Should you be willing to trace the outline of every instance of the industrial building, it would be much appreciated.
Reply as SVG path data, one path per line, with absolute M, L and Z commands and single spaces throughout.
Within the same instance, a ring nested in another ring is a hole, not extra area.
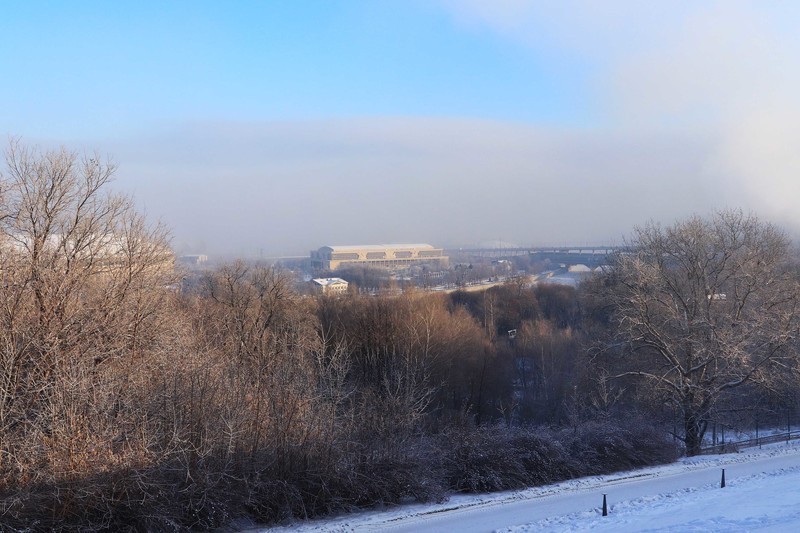
M 315 251 L 311 251 L 311 267 L 320 271 L 334 271 L 341 267 L 353 265 L 397 268 L 410 266 L 423 263 L 434 263 L 439 267 L 447 267 L 448 257 L 444 255 L 443 249 L 434 247 L 428 244 L 384 244 L 382 245 L 335 246 L 324 246 Z

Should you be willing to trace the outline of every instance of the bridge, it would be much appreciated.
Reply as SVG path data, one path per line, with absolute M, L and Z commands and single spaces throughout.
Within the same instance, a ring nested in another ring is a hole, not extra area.
M 463 248 L 446 250 L 447 255 L 455 255 L 462 254 L 500 259 L 527 255 L 536 260 L 544 261 L 548 260 L 552 263 L 570 265 L 583 264 L 592 268 L 609 264 L 611 258 L 614 254 L 627 251 L 631 248 L 627 246 L 611 246 L 607 245 L 587 246 L 566 246 L 525 247 L 477 248 Z

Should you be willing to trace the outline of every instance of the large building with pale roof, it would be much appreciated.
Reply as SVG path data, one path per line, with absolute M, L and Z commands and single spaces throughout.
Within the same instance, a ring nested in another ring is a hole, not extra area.
M 434 263 L 441 267 L 447 267 L 448 257 L 444 255 L 444 250 L 427 244 L 384 244 L 374 245 L 324 246 L 311 253 L 312 268 L 323 271 L 334 271 L 341 267 L 353 265 L 397 268 L 398 267 L 408 267 L 415 264 Z

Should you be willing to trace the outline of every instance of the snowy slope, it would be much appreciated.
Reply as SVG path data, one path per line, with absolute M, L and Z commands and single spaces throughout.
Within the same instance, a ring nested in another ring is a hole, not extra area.
M 673 464 L 624 473 L 577 479 L 548 486 L 488 495 L 457 495 L 444 504 L 402 506 L 389 511 L 360 513 L 323 521 L 300 522 L 291 527 L 277 528 L 273 531 L 317 531 L 466 532 L 511 531 L 515 532 L 556 531 L 800 531 L 800 445 L 775 445 L 737 454 L 699 457 L 682 460 Z M 608 494 L 609 516 L 601 517 L 602 493 Z M 726 471 L 726 488 L 720 488 L 721 468 Z

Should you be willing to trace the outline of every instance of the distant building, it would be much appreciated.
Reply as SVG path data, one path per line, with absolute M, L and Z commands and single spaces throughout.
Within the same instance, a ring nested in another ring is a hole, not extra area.
M 428 244 L 385 244 L 383 245 L 334 246 L 324 246 L 315 251 L 310 252 L 312 268 L 323 271 L 333 271 L 342 266 L 353 265 L 388 267 L 406 267 L 422 263 L 435 263 L 442 267 L 447 267 L 448 257 L 444 255 L 443 249 L 434 247 Z
M 316 291 L 322 294 L 329 295 L 346 293 L 348 289 L 348 282 L 340 278 L 314 278 L 312 283 Z
M 72 261 L 85 261 L 85 264 L 94 266 L 86 272 L 107 278 L 121 273 L 125 273 L 132 255 L 132 244 L 142 254 L 135 257 L 148 273 L 168 276 L 175 272 L 175 256 L 169 247 L 158 242 L 150 243 L 143 241 L 130 241 L 123 236 L 118 236 L 110 233 L 84 235 L 79 247 L 75 239 L 65 234 L 52 233 L 42 241 L 42 248 L 49 256 L 48 260 L 54 264 L 65 265 Z M 0 257 L 29 257 L 33 248 L 33 241 L 29 236 L 19 235 L 0 235 Z M 0 265 L 0 274 L 4 266 Z
M 208 256 L 201 254 L 191 254 L 187 255 L 183 255 L 178 258 L 178 261 L 183 264 L 190 265 L 202 265 L 208 261 Z

